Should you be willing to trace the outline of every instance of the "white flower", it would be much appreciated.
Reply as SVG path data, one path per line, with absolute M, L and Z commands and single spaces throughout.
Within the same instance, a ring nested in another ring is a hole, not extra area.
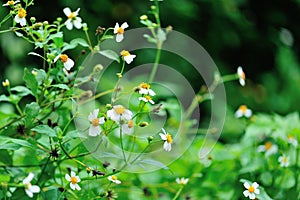
M 132 134 L 134 130 L 133 126 L 134 128 L 134 121 L 133 120 L 129 120 L 128 122 L 123 124 L 122 127 L 122 132 L 126 134 Z
M 99 109 L 95 109 L 92 113 L 91 111 L 88 118 L 91 123 L 89 130 L 89 135 L 91 136 L 95 136 L 100 135 L 101 131 L 101 129 L 99 125 L 105 123 L 104 117 L 98 118 Z
M 9 80 L 7 78 L 6 80 L 2 82 L 2 84 L 4 87 L 8 87 L 10 84 Z
M 283 155 L 278 158 L 278 162 L 280 162 L 280 166 L 283 167 L 288 167 L 290 163 L 289 162 L 289 157 L 284 155 Z
M 64 14 L 68 17 L 68 19 L 65 23 L 67 29 L 71 30 L 73 29 L 73 25 L 78 29 L 80 29 L 82 26 L 82 20 L 79 16 L 78 18 L 78 14 L 80 10 L 80 8 L 79 8 L 74 12 L 72 12 L 70 8 L 67 7 L 63 9 Z
M 131 54 L 127 51 L 126 50 L 122 50 L 120 53 L 123 58 L 126 62 L 128 64 L 130 64 L 136 56 L 136 55 Z
M 176 182 L 181 185 L 186 185 L 188 183 L 189 179 L 190 178 L 186 178 L 182 177 L 183 178 L 176 178 Z
M 108 181 L 109 180 L 117 184 L 121 184 L 121 181 L 117 179 L 117 176 L 113 175 L 112 175 L 108 177 Z
M 269 141 L 267 142 L 263 145 L 258 146 L 258 152 L 265 152 L 265 155 L 268 156 L 273 155 L 271 154 L 276 154 L 278 150 L 278 146 L 277 145 L 272 143 L 272 142 Z
M 63 63 L 65 69 L 68 71 L 74 66 L 74 61 L 71 59 L 65 54 L 60 54 L 62 55 L 58 55 L 54 60 L 55 63 L 58 59 Z
M 166 151 L 168 152 L 171 151 L 171 146 L 173 139 L 172 141 L 172 137 L 169 133 L 165 133 L 167 132 L 162 128 L 163 133 L 161 133 L 159 134 L 161 138 L 161 139 L 165 141 L 163 147 L 165 150 Z
M 245 86 L 245 82 L 246 78 L 245 74 L 241 66 L 240 65 L 237 69 L 237 74 L 239 78 L 239 83 L 243 86 Z
M 25 18 L 27 14 L 26 10 L 24 8 L 20 8 L 18 11 L 18 12 L 14 19 L 16 23 L 20 23 L 21 26 L 26 26 L 26 20 Z
M 292 135 L 288 135 L 287 137 L 288 143 L 294 145 L 292 146 L 297 147 L 298 146 L 298 142 L 296 138 Z
M 65 179 L 70 182 L 70 185 L 71 189 L 76 190 L 74 189 L 81 190 L 80 186 L 77 184 L 81 181 L 79 176 L 76 176 L 75 172 L 71 171 L 71 176 L 68 174 L 65 175 Z
M 250 109 L 245 105 L 241 105 L 235 113 L 235 117 L 238 118 L 239 118 L 244 116 L 248 118 L 252 116 L 252 110 Z
M 146 96 L 140 97 L 139 98 L 140 101 L 143 101 L 147 103 L 148 102 L 150 102 L 152 104 L 156 103 L 152 100 L 151 96 L 147 95 Z
M 20 2 L 19 0 L 14 1 L 12 0 L 10 1 L 6 1 L 8 2 L 2 5 L 4 6 L 12 6 Z
M 132 119 L 133 114 L 130 110 L 126 109 L 121 105 L 114 105 L 112 109 L 107 111 L 107 116 L 112 120 L 116 122 L 120 122 L 122 120 L 128 121 Z
M 29 174 L 23 181 L 24 186 L 25 184 L 25 191 L 27 195 L 31 198 L 33 197 L 33 193 L 39 193 L 40 191 L 40 187 L 36 185 L 32 185 L 31 183 L 32 179 L 33 181 L 34 175 L 33 173 L 29 173 Z
M 114 34 L 117 34 L 116 39 L 117 42 L 121 42 L 124 38 L 123 33 L 124 35 L 124 29 L 128 28 L 130 26 L 126 23 L 128 22 L 124 22 L 121 26 L 121 28 L 117 22 L 114 28 Z
M 259 185 L 259 184 L 255 182 L 251 185 L 247 182 L 246 183 L 245 181 L 244 186 L 247 190 L 246 189 L 243 193 L 245 197 L 249 197 L 249 199 L 254 199 L 256 198 L 255 194 L 260 194 L 260 190 L 258 189 Z
M 150 84 L 145 83 L 141 83 L 139 87 L 139 93 L 142 94 L 153 96 L 157 95 L 156 94 L 151 88 L 150 90 Z

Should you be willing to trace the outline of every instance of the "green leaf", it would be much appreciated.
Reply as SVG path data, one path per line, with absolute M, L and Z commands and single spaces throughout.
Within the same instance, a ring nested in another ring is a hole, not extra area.
M 119 63 L 120 63 L 120 59 L 118 54 L 115 52 L 111 50 L 101 50 L 103 51 L 98 51 L 98 53 L 110 59 L 117 61 Z
M 35 77 L 38 83 L 38 85 L 41 85 L 46 78 L 47 76 L 46 72 L 42 69 L 37 70 L 37 69 L 34 70 L 38 73 L 37 74 Z
M 9 155 L 8 151 L 3 149 L 4 150 L 0 150 L 0 155 L 1 159 L 0 163 L 7 164 L 12 164 L 12 158 L 10 154 Z M 1 181 L 1 177 L 0 178 L 0 183 Z M 1 172 L 0 174 L 1 175 Z
M 287 169 L 286 169 L 281 175 L 276 178 L 275 183 L 278 185 L 280 185 L 280 188 L 288 189 L 293 187 L 294 186 L 296 182 L 295 179 L 294 174 L 291 170 Z
M 32 92 L 35 97 L 37 98 L 38 84 L 37 80 L 36 80 L 34 75 L 30 72 L 29 71 L 26 67 L 24 70 L 24 76 L 23 78 L 27 87 L 27 88 L 31 89 Z
M 1 172 L 0 177 L 0 182 L 9 182 L 10 180 L 10 175 L 8 174 L 2 174 Z
M 44 134 L 50 137 L 57 137 L 57 135 L 55 131 L 56 130 L 54 130 L 50 127 L 47 125 L 40 125 L 38 126 L 37 126 L 31 129 L 33 131 L 35 131 L 39 133 Z
M 41 55 L 37 53 L 33 52 L 29 52 L 28 55 L 31 55 L 39 57 L 43 59 L 44 60 L 46 59 Z
M 149 35 L 148 34 L 144 34 L 143 37 L 145 37 L 149 43 L 155 43 L 156 45 L 157 41 L 157 40 Z
M 0 149 L 12 150 L 16 150 L 21 148 L 22 147 L 26 147 L 33 148 L 33 146 L 28 142 L 24 140 L 18 139 L 14 139 L 9 137 L 1 136 L 0 137 Z
M 264 172 L 260 175 L 260 179 L 262 183 L 266 186 L 271 186 L 272 184 L 272 174 L 269 172 Z
M 30 94 L 31 95 L 33 95 L 31 91 L 27 88 L 23 86 L 18 86 L 11 88 L 11 92 L 12 91 L 18 92 L 18 95 L 21 96 L 26 96 Z
M 63 37 L 63 33 L 61 32 L 57 32 L 59 33 L 52 34 L 50 35 L 47 41 L 52 40 L 55 38 L 62 38 Z
M 81 38 L 75 38 L 77 39 L 74 39 L 69 43 L 72 44 L 80 45 L 84 47 L 89 47 L 89 44 L 86 42 L 87 41 Z
M 9 102 L 11 100 L 5 95 L 1 95 L 0 98 L 0 103 L 1 101 L 5 101 Z
M 69 90 L 70 88 L 65 84 L 54 84 L 56 85 L 52 85 L 52 87 L 61 88 L 59 89 Z
M 31 103 L 26 105 L 25 108 L 26 119 L 25 124 L 28 125 L 32 122 L 32 118 L 33 120 L 38 114 L 40 110 L 40 109 L 39 105 L 35 102 L 33 102 Z

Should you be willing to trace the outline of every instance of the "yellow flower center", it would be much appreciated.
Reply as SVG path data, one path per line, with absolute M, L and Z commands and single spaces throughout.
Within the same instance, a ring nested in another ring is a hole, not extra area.
M 134 125 L 134 121 L 133 120 L 129 120 L 128 123 L 128 128 L 132 128 Z
M 284 156 L 282 160 L 283 163 L 287 163 L 288 160 L 287 157 Z
M 63 54 L 59 56 L 59 59 L 64 63 L 66 63 L 68 59 L 68 56 L 65 54 Z
M 121 115 L 125 112 L 125 108 L 123 107 L 117 107 L 114 109 L 117 114 Z
M 99 120 L 100 119 L 96 118 L 92 120 L 92 125 L 94 126 L 98 126 L 99 124 Z
M 126 57 L 124 56 L 129 56 L 130 54 L 128 51 L 124 50 L 123 50 L 120 52 L 121 56 Z
M 149 101 L 153 99 L 148 95 L 145 96 L 146 100 L 148 100 Z
M 67 17 L 70 19 L 72 19 L 76 17 L 76 16 L 75 12 L 73 12 Z
M 117 34 L 123 34 L 124 33 L 124 29 L 120 27 L 117 29 Z
M 250 186 L 248 189 L 248 190 L 250 193 L 254 193 L 255 189 L 253 186 Z
M 295 138 L 293 136 L 289 134 L 287 137 L 289 140 L 293 140 Z
M 247 110 L 247 106 L 243 105 L 242 104 L 239 108 L 239 110 L 243 113 L 245 113 Z
M 71 183 L 73 184 L 77 184 L 78 182 L 77 178 L 75 177 L 71 177 Z
M 141 88 L 146 89 L 150 89 L 150 84 L 145 83 L 141 83 L 140 86 Z
M 172 143 L 172 136 L 169 134 L 166 135 L 167 141 L 168 143 Z
M 272 143 L 270 142 L 266 142 L 265 145 L 265 149 L 268 150 L 272 147 Z
M 117 176 L 113 175 L 111 176 L 112 180 L 116 181 L 117 180 Z
M 14 5 L 14 1 L 8 1 L 7 4 L 11 6 Z
M 33 185 L 31 183 L 27 183 L 25 186 L 26 189 L 28 189 Z
M 25 9 L 22 8 L 18 10 L 18 14 L 19 18 L 25 18 L 27 14 Z

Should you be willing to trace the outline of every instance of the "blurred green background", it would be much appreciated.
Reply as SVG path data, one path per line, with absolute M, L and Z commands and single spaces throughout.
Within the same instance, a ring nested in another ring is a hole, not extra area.
M 300 71 L 298 58 L 300 47 L 298 43 L 300 30 L 299 22 L 300 0 L 276 0 L 272 1 L 264 0 L 182 0 L 166 0 L 160 3 L 162 24 L 164 27 L 171 25 L 176 30 L 190 36 L 200 43 L 209 53 L 217 65 L 222 74 L 235 73 L 238 66 L 243 66 L 247 79 L 246 87 L 242 87 L 236 82 L 226 83 L 227 100 L 229 105 L 228 109 L 233 111 L 241 104 L 246 104 L 256 112 L 276 112 L 284 114 L 300 109 L 299 101 L 300 95 L 298 88 L 300 84 Z M 90 35 L 94 36 L 97 26 L 112 27 L 117 22 L 129 21 L 130 28 L 137 28 L 142 26 L 139 22 L 139 16 L 148 12 L 151 1 L 126 0 L 102 0 L 94 1 L 90 0 L 80 1 L 54 0 L 52 1 L 36 1 L 34 6 L 28 9 L 28 19 L 32 16 L 36 17 L 38 21 L 52 21 L 59 17 L 65 17 L 62 11 L 66 6 L 74 10 L 81 7 L 79 14 L 89 26 Z M 10 33 L 0 34 L 0 49 L 1 81 L 8 77 L 13 85 L 20 84 L 24 67 L 38 68 L 39 60 L 26 54 L 33 49 L 28 43 Z M 84 35 L 82 31 L 73 30 L 71 34 L 64 34 L 67 41 Z M 200 88 L 199 77 L 194 77 L 191 81 L 195 89 Z M 2 18 L 9 12 L 8 8 L 0 6 L 0 17 Z M 0 29 L 4 30 L 11 25 L 11 21 L 7 21 Z M 75 58 L 80 54 L 81 49 L 70 52 Z M 168 59 L 166 56 L 161 59 Z

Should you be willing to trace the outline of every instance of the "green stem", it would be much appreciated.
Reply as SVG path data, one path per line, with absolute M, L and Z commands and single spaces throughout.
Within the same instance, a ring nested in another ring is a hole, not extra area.
M 122 134 L 123 136 L 122 131 L 122 125 L 120 125 L 120 142 L 122 150 L 123 157 L 126 165 L 127 165 L 127 161 L 124 148 L 123 143 L 123 139 Z
M 295 165 L 296 163 L 295 168 L 295 175 L 294 173 L 295 179 L 295 187 L 296 191 L 298 188 L 298 184 L 299 180 L 298 182 L 299 176 L 298 178 L 299 174 L 299 164 L 298 166 L 299 161 L 300 157 L 299 159 L 300 155 L 299 156 L 300 152 L 300 149 L 297 145 L 296 150 L 296 159 L 295 163 L 296 161 Z
M 228 82 L 230 81 L 239 79 L 239 78 L 238 74 L 229 74 L 231 75 L 226 75 L 222 76 L 222 81 L 223 83 Z
M 0 23 L 0 28 L 1 26 L 1 25 L 7 21 L 11 16 L 11 14 L 10 13 L 6 15 Z M 3 33 L 8 30 L 4 30 L 6 31 L 0 31 L 0 33 Z M 7 31 L 12 31 L 10 30 L 9 30 Z
M 180 195 L 184 187 L 184 186 L 183 184 L 179 190 L 178 190 L 176 194 L 172 200 L 176 200 Z
M 85 34 L 88 41 L 89 47 L 89 48 L 92 52 L 93 49 L 92 44 L 88 33 L 87 30 L 84 29 Z
M 159 28 L 160 27 L 161 27 L 160 19 L 159 14 L 159 5 L 158 0 L 155 0 L 156 12 L 154 14 L 156 21 L 156 22 Z
M 157 71 L 159 62 L 160 61 L 161 53 L 161 45 L 158 45 L 156 56 L 154 65 L 151 72 L 150 77 L 148 82 L 151 84 L 153 81 Z

